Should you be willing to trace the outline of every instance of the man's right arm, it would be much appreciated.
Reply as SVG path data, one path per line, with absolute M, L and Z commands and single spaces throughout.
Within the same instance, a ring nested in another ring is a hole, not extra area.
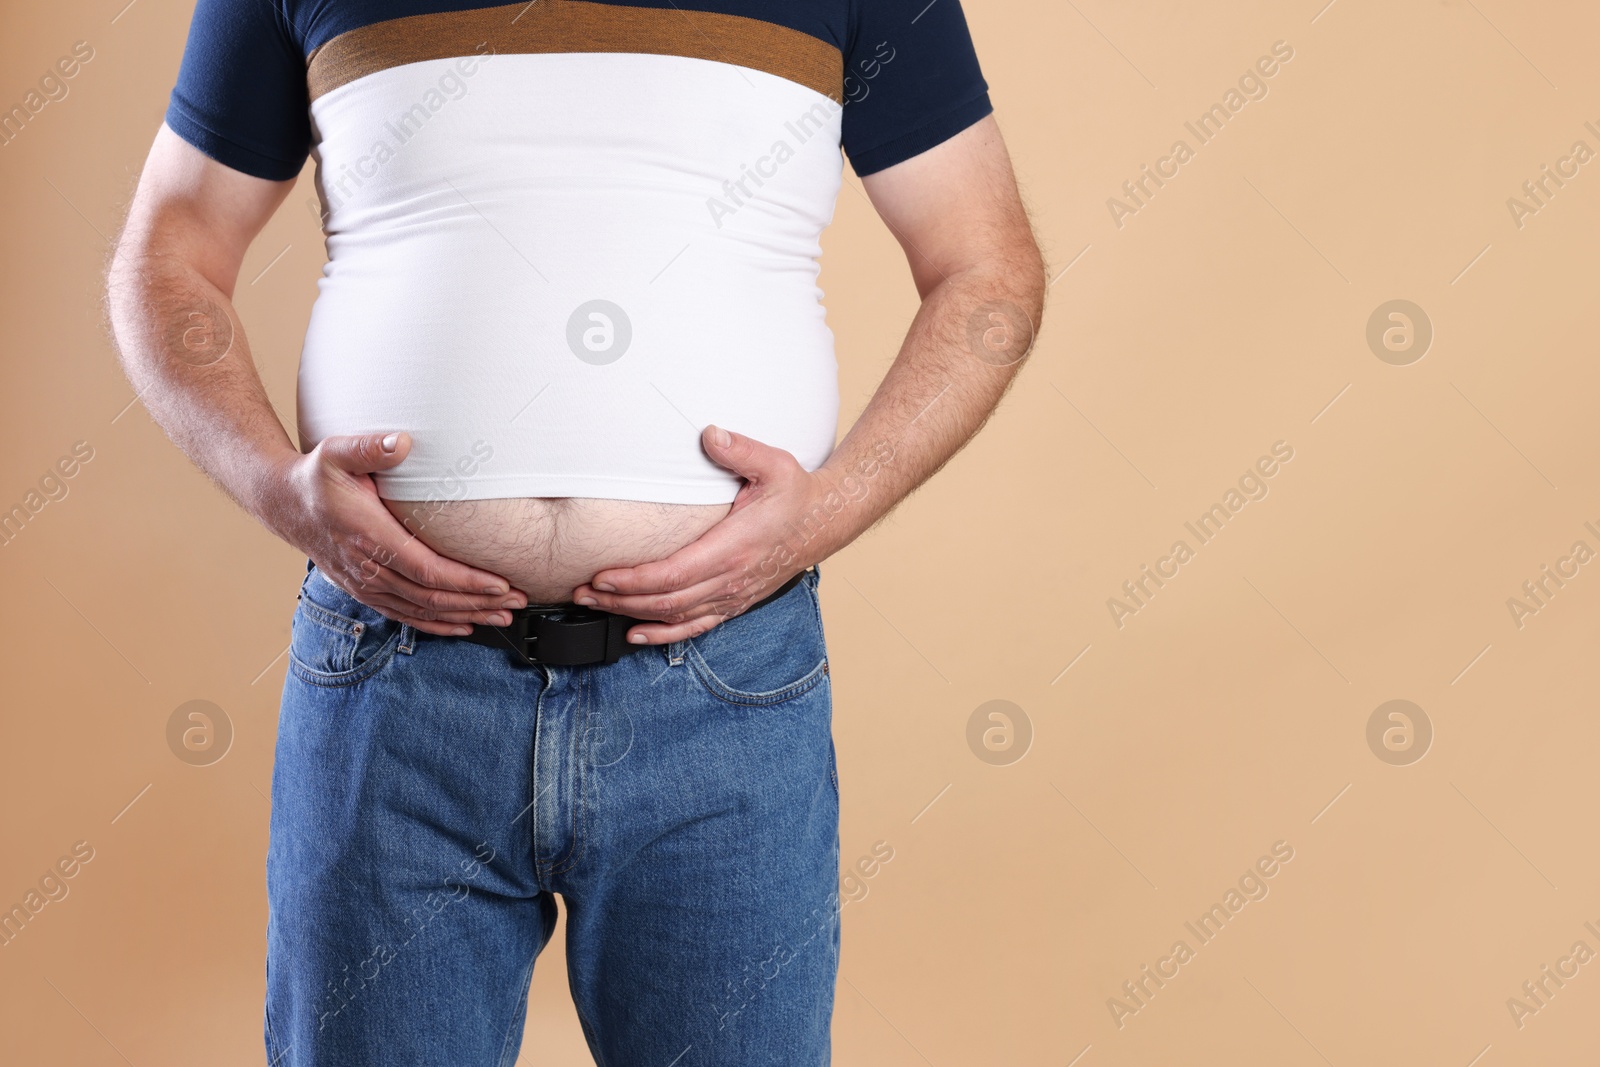
M 400 464 L 411 445 L 404 432 L 328 438 L 304 456 L 293 445 L 267 398 L 230 299 L 245 251 L 295 183 L 254 178 L 212 160 L 163 125 L 148 158 L 107 278 L 111 320 L 124 371 L 150 413 L 188 457 L 269 530 L 307 554 L 333 583 L 384 614 L 430 633 L 464 633 L 469 623 L 510 621 L 500 610 L 526 602 L 503 578 L 438 555 L 414 538 L 380 501 L 371 474 Z

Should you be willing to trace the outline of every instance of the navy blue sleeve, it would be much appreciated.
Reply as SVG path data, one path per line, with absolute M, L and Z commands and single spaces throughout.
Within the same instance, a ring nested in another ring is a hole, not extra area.
M 294 41 L 293 32 L 274 0 L 198 0 L 179 74 L 166 115 L 167 126 L 210 157 L 238 171 L 268 180 L 286 180 L 297 176 L 310 151 L 311 135 L 305 58 Z
M 845 54 L 844 110 L 842 118 L 842 144 L 858 176 L 873 173 L 922 153 L 972 125 L 993 110 L 959 0 L 852 0 L 850 37 Z

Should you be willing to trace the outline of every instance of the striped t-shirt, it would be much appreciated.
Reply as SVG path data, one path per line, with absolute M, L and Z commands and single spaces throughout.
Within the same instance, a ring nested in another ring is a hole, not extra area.
M 544 0 L 491 7 L 441 0 L 199 0 L 166 124 L 221 164 L 263 179 L 289 180 L 312 154 L 329 258 L 301 357 L 299 423 L 305 446 L 331 434 L 405 429 L 415 442 L 407 461 L 378 480 L 383 496 L 400 500 L 577 495 L 699 504 L 731 501 L 739 482 L 702 456 L 697 431 L 712 422 L 786 449 L 812 470 L 832 451 L 838 406 L 833 346 L 816 283 L 820 234 L 831 219 L 846 154 L 858 175 L 889 168 L 942 142 L 990 113 L 988 94 L 958 0 Z

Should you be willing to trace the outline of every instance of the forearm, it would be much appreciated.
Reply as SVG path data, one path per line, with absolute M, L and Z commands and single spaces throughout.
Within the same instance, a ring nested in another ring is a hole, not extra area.
M 180 255 L 152 243 L 125 239 L 109 274 L 107 294 L 111 322 L 122 367 L 142 403 L 179 448 L 246 510 L 265 521 L 268 497 L 285 464 L 300 455 L 279 420 L 264 389 L 228 293 L 219 288 Z
M 1045 288 L 1043 264 L 1030 240 L 1001 258 L 1001 265 L 979 265 L 941 279 L 926 294 L 897 357 L 860 417 L 819 471 L 843 504 L 829 518 L 826 532 L 811 554 L 824 559 L 867 531 L 950 460 L 984 426 L 1017 374 L 1040 322 Z

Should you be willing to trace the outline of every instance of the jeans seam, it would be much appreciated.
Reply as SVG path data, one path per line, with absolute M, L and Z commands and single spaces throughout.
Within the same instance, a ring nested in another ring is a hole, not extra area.
M 823 630 L 823 622 L 820 604 L 820 598 L 817 593 L 816 586 L 820 579 L 820 572 L 814 571 L 811 578 L 801 583 L 806 588 L 813 612 L 819 631 Z
M 577 1004 L 574 997 L 574 1007 L 591 1053 L 597 1067 L 606 1067 L 606 1062 L 594 1029 L 582 1009 Z
M 347 636 L 358 636 L 365 626 L 361 621 L 345 616 L 325 607 L 307 597 L 299 601 L 307 617 L 312 621 L 326 628 Z
M 759 693 L 734 689 L 719 678 L 704 657 L 693 639 L 684 639 L 679 657 L 668 662 L 687 661 L 692 673 L 703 689 L 719 701 L 739 708 L 770 707 L 791 701 L 807 693 L 829 677 L 830 667 L 819 601 L 814 588 L 821 573 L 813 570 L 805 573 L 798 587 L 804 590 L 823 649 L 822 658 L 806 675 L 774 690 Z M 785 597 L 794 595 L 800 590 L 791 590 Z
M 365 680 L 378 672 L 393 658 L 400 635 L 397 630 L 374 655 L 357 668 L 338 672 L 320 672 L 306 665 L 294 653 L 292 647 L 289 652 L 289 659 L 292 672 L 298 679 L 308 684 L 326 688 L 339 688 L 352 685 Z
M 573 1004 L 588 1046 L 597 1067 L 606 1067 L 605 1059 L 598 1039 L 598 1035 L 586 1013 L 580 999 L 580 983 L 575 972 L 575 955 L 570 949 L 570 940 L 567 955 L 568 980 Z M 569 913 L 569 940 L 570 938 L 570 911 Z
M 546 698 L 549 694 L 553 677 L 548 667 L 540 666 L 539 670 L 545 674 L 545 685 L 541 687 L 534 706 L 534 726 L 532 742 L 532 764 L 530 790 L 532 794 L 529 833 L 530 853 L 536 885 L 541 891 L 548 892 L 550 887 L 545 883 L 546 870 L 539 858 L 541 845 L 539 799 L 542 795 L 540 775 L 541 757 L 547 722 L 543 713 Z
M 531 956 L 525 968 L 523 978 L 515 989 L 520 989 L 520 995 L 513 1000 L 511 1015 L 506 1027 L 498 1067 L 512 1067 L 516 1058 L 513 1054 L 514 1036 L 520 1037 L 516 1030 L 519 1019 L 525 1023 L 526 1002 L 528 998 L 532 974 L 540 951 L 535 951 Z
M 279 1067 L 285 1054 L 281 1049 L 275 1035 L 271 1020 L 270 1006 L 271 998 L 271 985 L 270 980 L 271 964 L 270 957 L 265 965 L 268 977 L 268 988 L 267 995 L 264 999 L 263 1010 L 265 1041 L 269 1067 Z
M 697 650 L 691 644 L 688 657 L 691 672 L 710 695 L 724 703 L 739 707 L 768 707 L 788 702 L 810 691 L 829 676 L 829 668 L 826 656 L 803 677 L 778 689 L 763 693 L 751 693 L 733 689 L 722 682 Z
M 593 675 L 588 671 L 579 671 L 576 675 L 576 691 L 579 714 L 574 746 L 577 750 L 572 761 L 571 815 L 570 828 L 572 843 L 566 855 L 551 862 L 548 873 L 553 876 L 566 873 L 575 868 L 583 853 L 585 842 L 586 807 L 584 794 L 588 784 L 588 777 L 584 770 L 587 757 L 587 723 L 589 715 L 589 697 Z

